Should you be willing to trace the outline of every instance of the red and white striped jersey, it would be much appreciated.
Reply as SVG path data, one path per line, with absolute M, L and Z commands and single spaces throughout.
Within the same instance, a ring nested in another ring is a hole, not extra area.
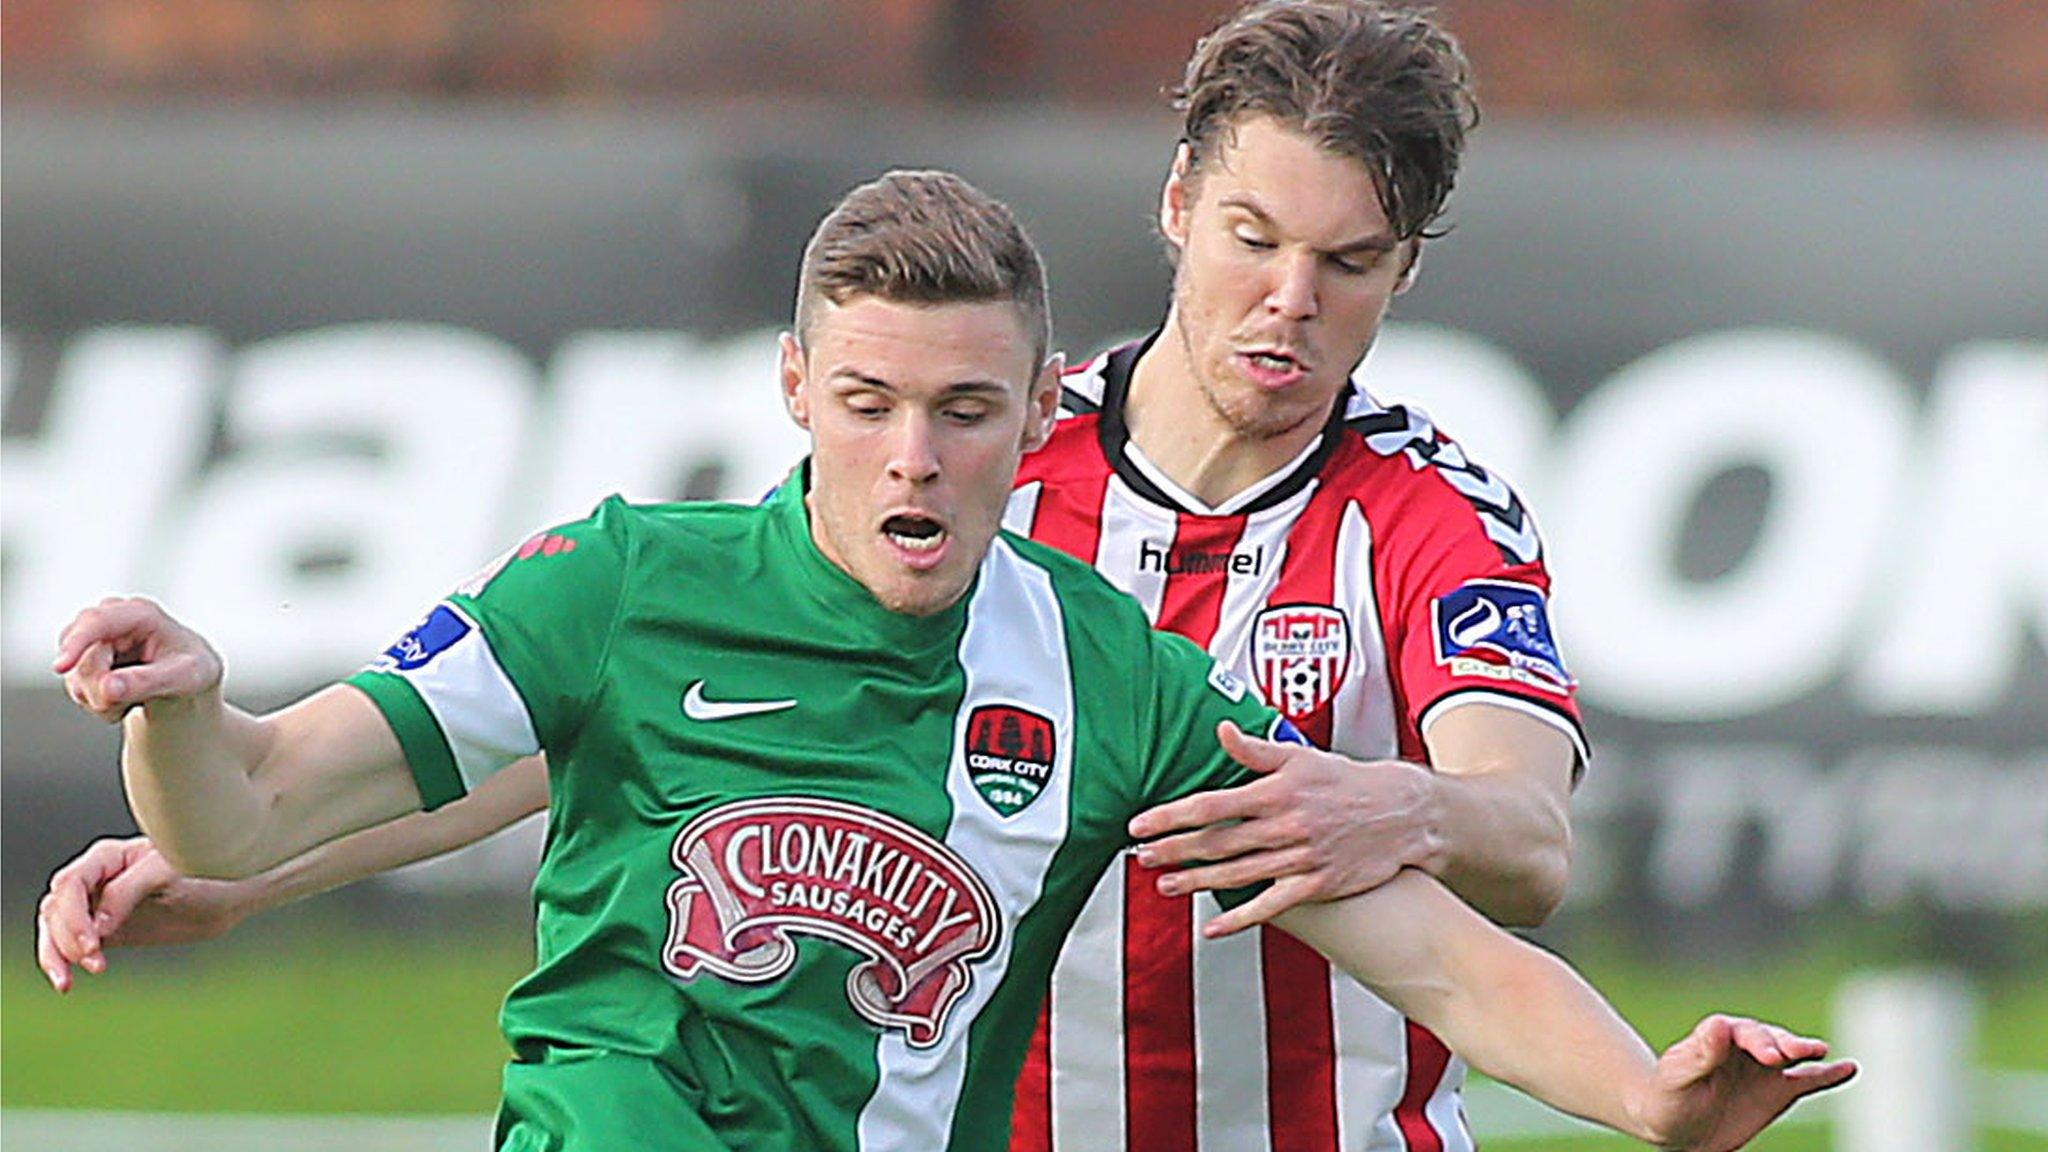
M 1004 525 L 1084 559 L 1143 604 L 1156 625 L 1188 636 L 1253 685 L 1315 742 L 1360 758 L 1425 759 L 1422 732 L 1447 709 L 1482 699 L 1556 722 L 1585 751 L 1572 687 L 1551 641 L 1544 604 L 1549 586 L 1534 525 L 1517 497 L 1412 409 L 1381 406 L 1357 389 L 1338 405 L 1320 439 L 1282 470 L 1219 507 L 1207 507 L 1166 478 L 1127 438 L 1122 405 L 1143 342 L 1122 347 L 1069 371 L 1061 419 L 1048 445 L 1025 458 Z M 1262 928 L 1213 941 L 1200 938 L 1200 924 L 1219 910 L 1212 897 L 1168 899 L 1128 852 L 1105 874 L 1068 938 L 1017 1092 L 1012 1151 L 1275 1152 L 1456 1152 L 1474 1147 L 1459 1101 L 1465 1068 L 1439 1041 L 1282 931 Z

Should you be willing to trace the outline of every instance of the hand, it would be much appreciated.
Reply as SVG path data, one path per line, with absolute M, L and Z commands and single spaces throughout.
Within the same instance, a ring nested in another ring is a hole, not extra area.
M 99 840 L 55 873 L 37 911 L 37 962 L 58 993 L 70 990 L 74 965 L 96 975 L 105 971 L 105 948 L 189 943 L 223 936 L 258 907 L 252 883 L 194 879 L 180 874 L 144 837 Z
M 1230 722 L 1218 725 L 1218 736 L 1229 755 L 1265 778 L 1235 788 L 1202 793 L 1150 809 L 1134 818 L 1128 829 L 1135 839 L 1163 838 L 1141 846 L 1138 861 L 1149 867 L 1189 866 L 1160 876 L 1158 889 L 1169 897 L 1200 890 L 1231 889 L 1270 879 L 1271 886 L 1246 903 L 1207 922 L 1204 935 L 1219 938 L 1265 921 L 1299 903 L 1339 898 L 1380 886 L 1405 866 L 1422 864 L 1439 850 L 1431 816 L 1434 777 L 1426 767 L 1399 761 L 1361 762 L 1300 744 L 1275 742 L 1248 735 Z
M 1714 1015 L 1702 1020 L 1692 1033 L 1660 1055 L 1647 1095 L 1630 1106 L 1646 1134 L 1663 1147 L 1691 1152 L 1725 1152 L 1741 1147 L 1800 1098 L 1847 1082 L 1858 1070 L 1853 1061 L 1818 1062 L 1829 1052 L 1825 1041 L 1796 1035 L 1780 1027 L 1741 1017 Z
M 66 691 L 81 708 L 110 723 L 117 723 L 134 707 L 153 700 L 196 697 L 219 687 L 223 674 L 222 660 L 204 639 L 169 616 L 155 602 L 138 598 L 109 598 L 79 614 L 60 634 L 58 654 L 52 668 L 63 677 Z

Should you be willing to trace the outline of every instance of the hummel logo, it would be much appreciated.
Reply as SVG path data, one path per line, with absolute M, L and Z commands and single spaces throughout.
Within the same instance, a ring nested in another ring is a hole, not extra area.
M 759 701 L 709 701 L 703 696 L 704 681 L 697 681 L 690 684 L 682 698 L 682 710 L 688 718 L 695 721 L 711 721 L 779 711 L 796 706 L 795 699 Z

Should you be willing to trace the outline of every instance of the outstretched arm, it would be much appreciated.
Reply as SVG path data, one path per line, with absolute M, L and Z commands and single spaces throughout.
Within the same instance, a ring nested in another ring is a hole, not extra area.
M 206 641 L 146 599 L 110 599 L 79 614 L 61 635 L 54 668 L 79 706 L 124 728 L 123 778 L 132 811 L 168 861 L 189 875 L 233 878 L 251 875 L 338 835 L 383 822 L 421 807 L 421 799 L 395 735 L 377 707 L 357 689 L 336 684 L 280 711 L 258 717 L 226 704 L 222 694 L 223 662 Z
M 549 796 L 545 760 L 532 756 L 496 773 L 462 798 L 434 811 L 416 813 L 332 840 L 247 879 L 232 881 L 197 879 L 178 872 L 145 837 L 98 841 L 55 873 L 38 910 L 38 963 L 59 993 L 71 987 L 74 965 L 96 974 L 105 970 L 107 948 L 185 943 L 219 937 L 253 914 L 474 843 L 546 807 Z
M 1563 961 L 1503 932 L 1423 873 L 1409 870 L 1370 892 L 1335 902 L 1301 905 L 1280 915 L 1275 923 L 1312 945 L 1406 1014 L 1436 1032 L 1471 1065 L 1552 1105 L 1660 1147 L 1712 1152 L 1737 1149 L 1799 1098 L 1843 1083 L 1856 1072 L 1852 1062 L 1823 1063 L 1827 1045 L 1751 1019 L 1709 1016 L 1687 1037 L 1659 1056 Z
M 1157 882 L 1167 896 L 1274 881 L 1257 899 L 1211 919 L 1204 934 L 1222 937 L 1305 901 L 1331 899 L 1367 890 L 1408 867 L 1428 871 L 1498 922 L 1521 925 L 1540 923 L 1553 910 L 1565 891 L 1570 851 L 1568 799 L 1577 749 L 1559 728 L 1505 706 L 1473 702 L 1446 712 L 1431 726 L 1427 739 L 1432 767 L 1391 760 L 1363 762 L 1301 745 L 1253 740 L 1239 759 L 1262 777 L 1241 787 L 1192 795 L 1140 814 L 1129 827 L 1134 838 L 1163 837 L 1139 849 L 1140 862 L 1167 870 Z

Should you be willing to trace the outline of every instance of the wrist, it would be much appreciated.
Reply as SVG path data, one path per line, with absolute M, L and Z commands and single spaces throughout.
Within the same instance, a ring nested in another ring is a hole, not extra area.
M 1655 1087 L 1647 1078 L 1625 1089 L 1622 1095 L 1620 1123 L 1613 1125 L 1619 1130 L 1642 1143 L 1668 1151 L 1681 1146 L 1674 1143 L 1669 1128 L 1669 1119 L 1657 1105 Z
M 1440 879 L 1447 879 L 1453 864 L 1452 838 L 1449 833 L 1448 792 L 1453 783 L 1453 778 L 1443 776 L 1425 767 L 1415 766 L 1413 776 L 1417 790 L 1416 802 L 1418 837 L 1417 858 L 1407 863 Z

